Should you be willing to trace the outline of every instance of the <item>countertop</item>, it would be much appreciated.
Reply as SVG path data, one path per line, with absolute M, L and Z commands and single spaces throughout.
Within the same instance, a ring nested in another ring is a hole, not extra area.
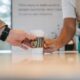
M 67 52 L 61 53 L 57 52 L 59 53 L 45 53 L 44 56 L 43 60 L 32 60 L 28 58 L 28 55 L 27 57 L 23 54 L 24 55 L 20 54 L 15 54 L 17 55 L 9 54 L 0 54 L 0 64 L 1 62 L 0 66 L 1 64 L 0 68 L 0 72 L 1 76 L 5 77 L 3 76 L 5 76 L 9 78 L 9 77 L 12 78 L 29 79 L 36 79 L 38 80 L 47 79 L 51 80 L 49 79 L 57 79 L 55 80 L 59 79 L 57 80 L 63 79 L 67 79 L 71 80 L 71 79 L 73 80 L 80 79 L 80 54 L 76 52 Z

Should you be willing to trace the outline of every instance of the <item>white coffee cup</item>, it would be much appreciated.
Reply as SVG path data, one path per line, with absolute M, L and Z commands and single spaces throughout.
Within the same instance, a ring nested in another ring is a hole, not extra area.
M 44 38 L 44 31 L 40 30 L 34 30 L 30 32 L 32 33 L 32 34 L 37 37 L 35 41 L 31 42 L 33 43 L 32 54 L 31 56 L 32 60 L 43 60 L 43 50 Z

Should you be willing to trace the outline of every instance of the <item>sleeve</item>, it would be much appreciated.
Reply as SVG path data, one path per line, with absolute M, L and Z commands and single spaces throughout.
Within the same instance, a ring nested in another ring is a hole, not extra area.
M 72 0 L 62 0 L 62 8 L 63 18 L 76 18 L 75 8 L 75 4 L 74 6 L 75 3 L 74 0 L 70 1 Z

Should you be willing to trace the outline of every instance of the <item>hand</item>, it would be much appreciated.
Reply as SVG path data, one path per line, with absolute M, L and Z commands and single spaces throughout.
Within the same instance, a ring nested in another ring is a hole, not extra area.
M 52 40 L 54 39 L 45 39 L 44 44 L 44 52 L 51 53 L 59 49 L 59 47 L 57 47 L 57 43 L 59 45 L 56 39 Z
M 35 39 L 37 37 L 33 36 L 35 35 L 29 34 L 21 30 L 13 29 L 15 30 L 11 29 L 13 30 L 10 30 L 10 32 L 6 40 L 7 42 L 14 46 L 18 46 L 22 48 L 26 49 L 30 47 L 30 41 Z

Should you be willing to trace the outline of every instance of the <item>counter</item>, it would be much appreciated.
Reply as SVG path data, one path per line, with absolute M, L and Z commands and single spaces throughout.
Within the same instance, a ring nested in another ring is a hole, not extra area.
M 20 80 L 23 79 L 21 80 L 26 79 L 31 79 L 29 80 L 33 79 L 37 80 L 40 79 L 38 80 L 46 79 L 44 80 L 48 79 L 51 80 L 49 79 L 54 79 L 58 80 L 62 79 L 63 80 L 65 79 L 74 80 L 80 79 L 80 54 L 76 52 L 67 52 L 61 53 L 57 52 L 59 53 L 52 53 L 54 54 L 47 53 L 49 54 L 45 53 L 44 58 L 44 60 L 40 61 L 33 61 L 28 59 L 30 58 L 25 58 L 25 54 L 23 57 L 23 55 L 17 54 L 19 55 L 5 54 L 2 56 L 0 53 L 0 58 L 2 57 L 2 59 L 0 59 L 0 62 L 2 61 L 2 63 L 0 65 L 2 64 L 2 66 L 0 70 L 1 77 L 3 74 L 3 78 L 5 75 L 5 77 L 12 78 L 19 78 Z M 23 58 L 23 59 L 19 61 L 19 58 L 22 56 Z M 17 61 L 14 64 L 13 60 Z M 18 62 L 17 60 L 18 58 Z M 16 59 L 13 59 L 14 58 Z

